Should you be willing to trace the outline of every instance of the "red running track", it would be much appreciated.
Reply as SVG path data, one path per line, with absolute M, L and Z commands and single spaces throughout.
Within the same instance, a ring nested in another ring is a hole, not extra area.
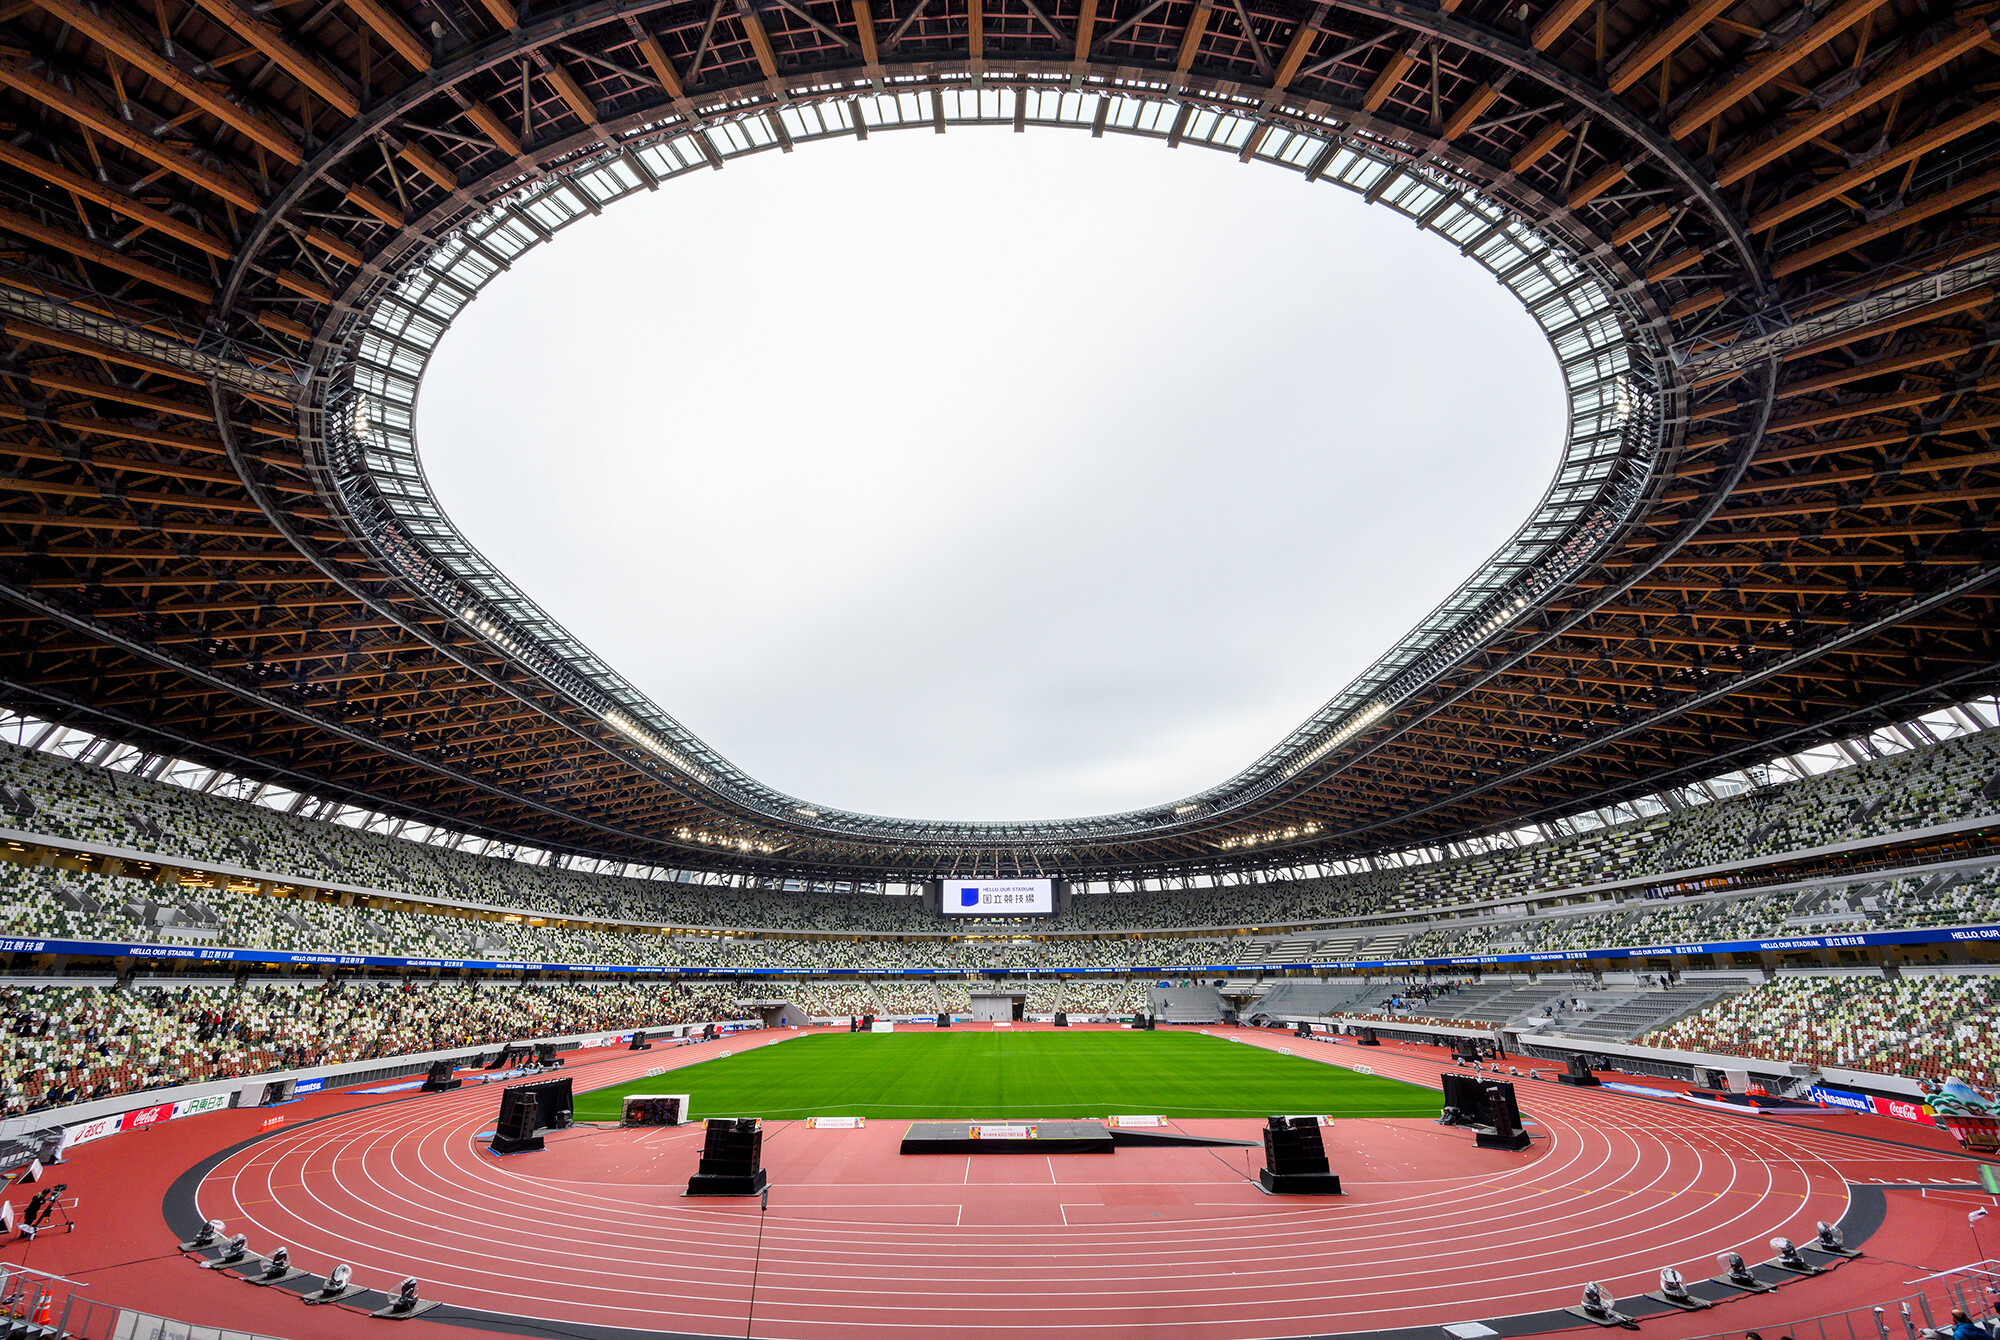
M 1848 1131 L 1917 1138 L 1932 1134 L 1860 1117 L 1790 1124 L 1524 1080 L 1520 1099 L 1541 1138 L 1524 1154 L 1474 1150 L 1469 1134 L 1418 1121 L 1345 1121 L 1327 1130 L 1329 1153 L 1349 1193 L 1333 1203 L 1264 1197 L 1252 1180 L 1261 1154 L 1235 1149 L 1124 1149 L 1114 1155 L 899 1157 L 900 1120 L 839 1132 L 768 1122 L 764 1151 L 774 1191 L 762 1222 L 755 1202 L 692 1202 L 679 1195 L 695 1160 L 700 1131 L 575 1131 L 553 1139 L 547 1153 L 495 1159 L 474 1136 L 491 1128 L 498 1094 L 471 1088 L 294 1124 L 219 1163 L 199 1187 L 200 1209 L 263 1245 L 290 1244 L 295 1264 L 319 1272 L 345 1260 L 370 1284 L 417 1275 L 427 1296 L 522 1318 L 711 1335 L 1041 1338 L 1105 1335 L 1251 1340 L 1488 1319 L 1570 1305 L 1587 1278 L 1630 1296 L 1654 1287 L 1662 1265 L 1704 1278 L 1727 1249 L 1761 1260 L 1773 1235 L 1810 1240 L 1816 1221 L 1842 1218 L 1851 1181 L 1967 1183 L 1974 1165 L 1942 1149 L 1896 1148 Z M 1857 1287 L 1884 1291 L 1919 1272 L 1898 1263 L 1870 1285 L 1857 1265 L 1740 1307 L 1796 1317 L 1844 1307 Z M 1435 1086 L 1440 1062 L 1432 1050 L 1298 1045 L 1301 1054 Z M 705 1048 L 618 1056 L 591 1068 L 590 1088 L 714 1054 Z M 1648 1321 L 1661 1336 L 1746 1325 L 1730 1307 L 1695 1318 Z M 1255 1121 L 1188 1121 L 1183 1130 L 1256 1140 Z M 1293 1039 L 1250 1030 L 1210 1030 L 1250 1045 L 1285 1046 Z M 1928 1216 L 1936 1251 L 1970 1259 Z M 731 1046 L 782 1044 L 786 1034 Z

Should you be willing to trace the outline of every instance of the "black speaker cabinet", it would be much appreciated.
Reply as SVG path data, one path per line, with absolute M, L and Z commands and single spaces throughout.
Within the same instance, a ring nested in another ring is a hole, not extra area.
M 936 1026 L 940 1028 L 950 1028 L 952 1025 L 952 1017 L 950 1013 L 946 1012 L 939 1012 L 936 1017 Z
M 566 1076 L 509 1086 L 503 1092 L 500 1114 L 491 1146 L 493 1152 L 502 1154 L 542 1149 L 545 1145 L 539 1132 L 546 1129 L 568 1129 L 573 1123 L 573 1101 L 572 1080 Z
M 768 1183 L 761 1166 L 762 1127 L 757 1118 L 719 1118 L 708 1121 L 702 1155 L 696 1172 L 690 1179 L 686 1195 L 692 1196 L 745 1196 L 760 1194 Z
M 490 1147 L 495 1154 L 507 1154 L 541 1150 L 546 1146 L 539 1132 L 539 1103 L 536 1095 L 527 1091 L 530 1086 L 517 1086 L 503 1091 L 501 1107 Z
M 1068 1014 L 1064 1011 L 1056 1011 L 1054 1018 L 1054 1027 L 1068 1027 L 1069 1023 Z
M 646 1040 L 646 1035 L 644 1031 L 637 1031 L 632 1035 L 628 1050 L 636 1052 L 641 1051 L 652 1050 L 652 1044 Z
M 541 1043 L 536 1045 L 536 1064 L 544 1068 L 553 1068 L 563 1066 L 564 1062 L 562 1058 L 558 1056 L 556 1046 L 552 1043 Z
M 426 1093 L 451 1091 L 461 1087 L 462 1081 L 454 1077 L 455 1066 L 450 1059 L 440 1059 L 431 1064 L 421 1090 Z
M 1301 1021 L 1295 1023 L 1295 1036 L 1303 1038 L 1309 1038 L 1312 1034 L 1310 1025 L 1305 1022 Z
M 1580 1053 L 1572 1053 L 1568 1055 L 1566 1071 L 1556 1076 L 1561 1083 L 1581 1087 L 1600 1087 L 1602 1082 L 1591 1072 L 1590 1058 Z
M 1381 1046 L 1375 1027 L 1363 1025 L 1359 1028 L 1357 1041 L 1360 1046 Z
M 1452 1118 L 1448 1124 L 1469 1127 L 1481 1125 L 1487 1121 L 1485 1110 L 1486 1096 L 1477 1079 L 1454 1072 L 1442 1072 L 1441 1077 L 1445 1107 L 1451 1110 Z
M 861 1032 L 871 1032 L 875 1021 L 875 1016 L 871 1014 L 862 1016 L 860 1028 Z
M 1478 1147 L 1513 1150 L 1525 1150 L 1531 1146 L 1520 1117 L 1515 1089 L 1511 1082 L 1486 1080 L 1474 1082 L 1482 1092 L 1484 1109 L 1483 1126 L 1490 1129 L 1482 1129 L 1475 1140 Z
M 1263 1134 L 1267 1165 L 1259 1174 L 1260 1184 L 1268 1194 L 1341 1195 L 1340 1179 L 1329 1170 L 1317 1117 L 1273 1117 L 1268 1118 Z

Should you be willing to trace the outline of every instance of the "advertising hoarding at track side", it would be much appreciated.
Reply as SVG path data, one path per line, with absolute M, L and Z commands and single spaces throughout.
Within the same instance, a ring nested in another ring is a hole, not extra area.
M 2000 925 L 1978 925 L 1727 942 L 1608 947 L 1574 950 L 1387 960 L 1305 960 L 1256 964 L 1144 963 L 1069 969 L 1023 964 L 994 964 L 993 975 L 1032 968 L 1037 975 L 1068 976 L 1156 973 L 1168 976 L 1212 975 L 1305 968 L 1359 970 L 1481 966 L 1756 953 L 1956 943 L 2000 939 Z M 330 966 L 616 974 L 666 974 L 727 979 L 795 975 L 797 969 L 777 967 L 747 969 L 663 964 L 588 965 L 303 952 L 35 938 L 0 937 L 0 953 L 16 953 L 304 966 Z M 1052 880 L 950 881 L 943 886 L 943 901 L 985 898 L 981 884 L 1031 901 L 944 909 L 955 915 L 1045 915 L 1053 911 Z M 931 976 L 958 973 L 960 969 L 916 967 L 868 969 L 867 975 Z M 860 975 L 864 969 L 832 969 L 836 975 Z

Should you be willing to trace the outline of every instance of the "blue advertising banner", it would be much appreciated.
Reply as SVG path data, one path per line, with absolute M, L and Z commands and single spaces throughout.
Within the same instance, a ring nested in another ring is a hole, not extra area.
M 1306 969 L 1379 970 L 1497 966 L 1746 953 L 1762 953 L 2000 940 L 2000 925 L 1980 925 L 1722 942 L 1609 947 L 1580 950 L 1389 960 L 1207 965 L 1130 965 L 1082 968 L 1034 968 L 1042 976 L 1126 973 L 1186 977 Z M 754 976 L 797 976 L 799 969 L 580 964 L 426 958 L 262 950 L 195 945 L 167 945 L 19 937 L 0 938 L 0 952 L 204 963 L 236 963 L 297 966 L 612 974 L 657 974 L 727 978 Z M 879 969 L 831 969 L 838 975 L 969 976 L 983 970 L 924 968 Z
M 1822 1086 L 1813 1086 L 1807 1094 L 1812 1100 L 1823 1105 L 1847 1109 L 1862 1113 L 1872 1114 L 1876 1111 L 1873 1099 L 1866 1095 Z

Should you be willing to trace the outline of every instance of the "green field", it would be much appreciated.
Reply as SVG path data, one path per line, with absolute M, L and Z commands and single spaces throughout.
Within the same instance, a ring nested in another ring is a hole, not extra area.
M 1193 1032 L 1037 1032 L 969 1031 L 880 1034 L 812 1034 L 575 1096 L 576 1120 L 617 1121 L 626 1093 L 688 1092 L 692 1115 L 791 1118 L 818 1115 L 940 1119 L 1070 1117 L 1148 1114 L 1177 1117 L 1261 1117 L 1273 1114 L 1319 1114 L 1341 1117 L 1437 1117 L 1443 1096 L 1437 1091 Z

